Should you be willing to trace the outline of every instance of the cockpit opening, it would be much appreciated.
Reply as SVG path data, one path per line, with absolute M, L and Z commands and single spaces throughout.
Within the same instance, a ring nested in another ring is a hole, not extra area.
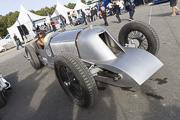
M 99 34 L 99 36 L 103 41 L 115 55 L 117 56 L 123 51 L 121 49 L 113 39 L 110 35 L 109 37 L 109 34 L 106 32 L 102 32 L 104 33 Z

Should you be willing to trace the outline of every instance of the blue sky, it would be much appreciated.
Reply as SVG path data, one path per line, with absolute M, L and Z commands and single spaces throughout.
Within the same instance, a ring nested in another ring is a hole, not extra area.
M 10 12 L 20 11 L 20 5 L 22 4 L 26 9 L 31 10 L 35 10 L 33 11 L 40 10 L 42 8 L 48 6 L 46 7 L 51 7 L 55 5 L 56 5 L 57 1 L 57 0 L 0 0 L 0 15 L 3 15 L 4 16 Z M 66 5 L 71 2 L 72 3 L 76 3 L 77 0 L 58 0 L 60 3 L 64 5 Z

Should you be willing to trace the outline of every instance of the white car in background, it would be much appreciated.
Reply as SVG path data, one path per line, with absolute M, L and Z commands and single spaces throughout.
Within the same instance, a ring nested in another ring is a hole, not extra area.
M 11 36 L 9 34 L 5 36 L 5 38 L 0 40 L 0 52 L 2 52 L 4 50 L 9 49 L 15 46 L 15 43 Z
M 1 46 L 0 47 L 0 52 L 6 51 L 5 50 L 5 48 Z

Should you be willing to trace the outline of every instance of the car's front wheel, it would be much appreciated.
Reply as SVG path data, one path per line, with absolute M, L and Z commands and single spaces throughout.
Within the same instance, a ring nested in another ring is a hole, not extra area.
M 69 97 L 77 104 L 82 107 L 90 108 L 91 107 L 97 102 L 98 96 L 98 92 L 96 84 L 94 79 L 92 75 L 84 63 L 78 58 L 71 54 L 67 53 L 61 53 L 61 55 L 55 58 L 55 62 L 54 66 L 57 78 L 61 85 L 64 90 Z
M 119 37 L 118 37 L 119 42 L 122 46 L 129 47 L 133 47 L 143 49 L 155 55 L 158 53 L 159 49 L 159 39 L 154 29 L 149 25 L 148 24 L 141 21 L 135 21 L 127 24 L 122 27 L 119 33 Z

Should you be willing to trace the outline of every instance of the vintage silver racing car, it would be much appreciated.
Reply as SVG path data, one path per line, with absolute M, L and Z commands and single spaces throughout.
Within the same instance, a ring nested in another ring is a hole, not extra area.
M 97 101 L 98 97 L 98 93 L 96 81 L 105 83 L 116 86 L 123 87 L 131 87 L 141 85 L 159 69 L 163 66 L 163 63 L 154 56 L 158 52 L 159 48 L 159 40 L 157 35 L 153 28 L 147 24 L 143 22 L 138 21 L 134 21 L 127 24 L 122 27 L 119 33 L 119 38 L 117 41 L 105 28 L 97 26 L 92 26 L 81 28 L 79 28 L 64 32 L 54 32 L 46 36 L 44 40 L 44 49 L 38 49 L 36 42 L 33 42 L 32 46 L 29 45 L 25 47 L 25 52 L 27 58 L 31 64 L 35 69 L 39 69 L 43 65 L 47 65 L 55 69 L 56 76 L 62 87 L 69 97 L 77 104 L 82 107 L 92 107 Z

